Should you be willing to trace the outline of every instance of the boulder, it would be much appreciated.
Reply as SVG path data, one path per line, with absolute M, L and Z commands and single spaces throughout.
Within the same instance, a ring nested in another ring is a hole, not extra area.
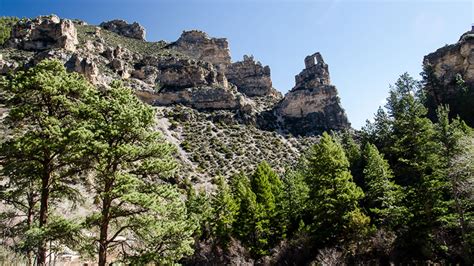
M 135 22 L 131 24 L 128 23 L 124 20 L 112 20 L 110 21 L 101 23 L 100 26 L 101 27 L 106 30 L 116 33 L 123 36 L 144 41 L 145 39 L 146 32 L 143 26 L 142 27 L 139 23 Z
M 24 50 L 35 51 L 41 51 L 56 48 L 61 48 L 70 51 L 74 51 L 78 42 L 76 29 L 73 22 L 67 19 L 61 19 L 55 15 L 48 16 L 40 16 L 34 19 L 23 19 L 13 26 L 11 36 L 7 42 L 7 46 L 10 47 Z
M 244 55 L 243 61 L 236 62 L 232 64 L 227 68 L 226 72 L 226 76 L 229 82 L 230 82 L 237 86 L 239 92 L 251 97 L 256 96 L 275 95 L 276 91 L 273 89 L 270 74 L 270 70 L 269 66 L 264 66 L 259 62 L 254 60 L 253 56 L 248 56 Z
M 305 68 L 295 78 L 295 87 L 289 92 L 285 96 L 282 101 L 278 103 L 274 110 L 276 115 L 283 123 L 283 127 L 293 134 L 300 135 L 313 135 L 321 133 L 328 130 L 341 130 L 350 127 L 346 114 L 341 106 L 336 87 L 330 84 L 330 80 L 328 66 L 318 52 L 305 58 Z

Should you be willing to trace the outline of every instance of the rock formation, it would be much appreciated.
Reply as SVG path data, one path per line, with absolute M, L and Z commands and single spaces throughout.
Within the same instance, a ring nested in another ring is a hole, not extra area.
M 462 35 L 457 43 L 443 47 L 432 53 L 425 56 L 423 62 L 426 78 L 429 80 L 425 89 L 428 95 L 428 103 L 430 110 L 430 115 L 434 118 L 436 107 L 441 104 L 449 104 L 451 111 L 451 116 L 460 115 L 470 126 L 474 126 L 474 110 L 472 106 L 474 103 L 474 29 Z M 464 80 L 464 85 L 459 83 Z
M 330 84 L 330 80 L 328 66 L 318 52 L 305 58 L 305 69 L 295 77 L 296 84 L 294 88 L 286 94 L 284 98 L 275 108 L 276 115 L 282 119 L 284 123 L 284 127 L 293 134 L 302 135 L 306 135 L 319 134 L 324 131 L 331 130 L 339 130 L 350 127 L 349 123 L 344 110 L 341 106 L 336 87 Z
M 60 48 L 69 51 L 74 51 L 76 48 L 76 44 L 78 44 L 77 33 L 74 23 L 70 20 L 62 19 L 55 15 L 49 16 L 41 16 L 34 19 L 24 19 L 19 21 L 12 29 L 11 37 L 7 43 L 7 46 L 18 49 L 34 51 L 41 51 L 56 48 Z
M 227 68 L 226 75 L 228 81 L 236 85 L 239 92 L 251 97 L 256 96 L 262 96 L 275 94 L 277 92 L 273 89 L 270 74 L 270 66 L 264 66 L 259 62 L 254 60 L 253 56 L 248 56 L 244 55 L 243 60 L 238 62 L 233 63 Z
M 296 85 L 277 106 L 281 96 L 272 86 L 269 67 L 263 65 L 250 56 L 244 56 L 243 60 L 232 64 L 227 40 L 223 38 L 213 38 L 199 30 L 184 31 L 178 40 L 170 44 L 163 42 L 131 42 L 129 38 L 144 40 L 145 30 L 137 23 L 129 24 L 121 19 L 102 23 L 99 27 L 79 21 L 73 22 L 53 15 L 23 20 L 15 25 L 7 46 L 15 49 L 0 52 L 3 56 L 0 62 L 0 73 L 6 73 L 14 69 L 34 65 L 45 59 L 59 59 L 69 70 L 83 74 L 90 82 L 100 86 L 107 86 L 113 79 L 119 79 L 136 91 L 140 98 L 148 103 L 159 106 L 185 105 L 200 111 L 229 111 L 235 113 L 224 117 L 239 117 L 240 122 L 253 124 L 257 126 L 263 124 L 267 128 L 277 129 L 275 117 L 281 117 L 279 127 L 296 134 L 305 135 L 318 133 L 323 130 L 344 128 L 348 126 L 347 119 L 340 105 L 335 87 L 330 85 L 328 68 L 318 53 L 305 59 L 306 68 L 296 77 Z M 257 120 L 268 117 L 267 121 L 261 123 Z
M 104 22 L 100 24 L 100 28 L 101 27 L 109 31 L 114 32 L 118 34 L 123 36 L 140 40 L 145 40 L 146 31 L 145 30 L 139 23 L 135 22 L 129 25 L 126 21 L 122 20 L 111 20 L 113 21 Z
M 231 64 L 231 58 L 227 40 L 224 38 L 210 38 L 205 32 L 194 30 L 189 31 L 184 31 L 178 40 L 167 47 L 173 49 L 195 59 L 209 62 L 215 65 L 220 70 L 225 70 L 227 66 Z

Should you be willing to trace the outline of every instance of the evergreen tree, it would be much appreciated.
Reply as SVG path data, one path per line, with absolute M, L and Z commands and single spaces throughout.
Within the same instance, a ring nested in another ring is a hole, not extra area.
M 94 173 L 91 186 L 97 208 L 88 218 L 88 225 L 97 230 L 97 240 L 99 251 L 99 265 L 107 265 L 107 254 L 114 247 L 123 242 L 119 241 L 120 237 L 126 237 L 128 248 L 122 248 L 123 261 L 144 264 L 152 262 L 164 264 L 179 260 L 183 256 L 192 252 L 193 234 L 196 222 L 189 219 L 184 200 L 177 188 L 164 182 L 171 176 L 177 165 L 172 156 L 175 148 L 164 141 L 161 133 L 153 130 L 155 112 L 151 107 L 141 102 L 129 88 L 125 88 L 118 82 L 114 82 L 109 89 L 103 91 L 91 106 L 90 123 L 94 134 L 88 150 L 88 159 L 94 163 Z M 127 241 L 133 238 L 133 242 Z
M 340 134 L 335 136 L 338 137 L 338 141 L 341 143 L 345 153 L 350 165 L 349 169 L 354 180 L 359 187 L 363 184 L 363 161 L 361 148 L 359 144 L 354 140 L 354 135 L 347 131 L 345 131 Z
M 349 171 L 349 163 L 340 144 L 334 141 L 328 133 L 323 133 L 320 142 L 312 147 L 310 152 L 306 158 L 307 162 L 305 172 L 307 182 L 309 186 L 310 207 L 309 210 L 312 216 L 312 230 L 318 242 L 324 245 L 335 244 L 344 239 L 344 236 L 367 226 L 368 218 L 362 214 L 359 208 L 358 202 L 364 195 L 363 191 L 353 182 L 352 177 Z
M 260 255 L 264 255 L 268 253 L 269 249 L 281 238 L 285 229 L 285 225 L 282 202 L 283 198 L 282 183 L 278 175 L 267 162 L 263 161 L 257 167 L 251 178 L 251 185 L 253 193 L 256 195 L 257 213 L 257 217 L 255 231 L 257 238 L 256 247 Z
M 435 131 L 433 123 L 427 117 L 427 109 L 423 104 L 425 98 L 420 88 L 420 83 L 405 73 L 397 81 L 390 91 L 387 103 L 388 114 L 392 120 L 392 127 L 391 144 L 386 153 L 394 171 L 396 182 L 406 187 L 406 205 L 411 215 L 409 222 L 409 228 L 401 238 L 401 245 L 412 257 L 422 259 L 435 257 L 440 248 L 433 237 L 433 232 L 439 225 L 439 218 L 445 215 L 446 210 L 445 206 L 446 184 L 442 174 L 439 154 L 440 146 L 435 139 Z
M 362 144 L 368 143 L 372 143 L 376 145 L 380 149 L 387 149 L 390 145 L 390 139 L 392 131 L 392 120 L 385 111 L 382 107 L 379 107 L 375 115 L 373 123 L 367 120 L 365 125 L 362 129 Z
M 239 207 L 239 211 L 233 226 L 236 235 L 246 246 L 250 247 L 250 251 L 255 254 L 259 252 L 255 249 L 255 244 L 257 241 L 257 234 L 255 231 L 258 214 L 258 208 L 255 193 L 251 190 L 250 179 L 245 174 L 241 173 L 233 176 L 231 184 L 232 185 L 231 189 Z
M 436 138 L 440 144 L 439 155 L 442 175 L 445 179 L 446 189 L 448 196 L 443 205 L 445 215 L 439 218 L 442 224 L 443 229 L 450 231 L 450 242 L 446 239 L 439 240 L 444 243 L 451 242 L 450 250 L 456 250 L 455 246 L 459 243 L 462 243 L 462 253 L 466 264 L 473 260 L 470 239 L 472 235 L 473 225 L 472 199 L 473 193 L 473 178 L 474 160 L 472 160 L 474 153 L 472 130 L 468 127 L 458 118 L 450 120 L 449 115 L 449 107 L 445 106 L 440 106 L 437 111 Z M 460 254 L 447 254 L 452 257 Z M 453 238 L 456 234 L 459 238 Z
M 26 237 L 23 249 L 30 252 L 35 245 L 37 252 L 37 265 L 45 265 L 47 252 L 46 241 L 66 237 L 71 237 L 67 228 L 77 228 L 73 224 L 63 219 L 54 218 L 55 223 L 50 223 L 51 203 L 66 199 L 76 202 L 81 196 L 74 185 L 79 182 L 80 174 L 87 167 L 88 162 L 84 160 L 82 151 L 87 142 L 89 134 L 87 122 L 80 117 L 88 102 L 96 90 L 88 84 L 83 77 L 76 73 L 68 73 L 60 62 L 46 60 L 25 72 L 21 71 L 9 78 L 3 83 L 2 88 L 8 94 L 7 105 L 11 109 L 5 121 L 7 127 L 12 133 L 1 146 L 1 153 L 2 175 L 7 177 L 6 186 L 2 186 L 2 197 L 17 210 L 26 213 L 26 220 L 22 230 Z
M 223 176 L 217 177 L 217 189 L 216 193 L 212 196 L 211 201 L 212 210 L 211 221 L 210 220 L 211 225 L 212 235 L 215 236 L 219 245 L 226 246 L 230 239 L 232 232 L 232 226 L 235 221 L 238 211 L 239 207 L 234 199 L 230 189 Z
M 307 211 L 309 207 L 308 200 L 309 202 L 309 187 L 305 181 L 305 177 L 301 170 L 297 168 L 296 170 L 291 169 L 287 171 L 283 180 L 284 186 L 283 184 L 284 190 L 283 211 L 287 219 L 288 228 L 287 228 L 289 235 L 301 229 L 300 227 L 304 226 L 304 222 L 308 220 L 307 217 Z
M 370 211 L 372 220 L 377 226 L 387 227 L 390 229 L 398 225 L 402 225 L 408 214 L 406 208 L 402 205 L 403 199 L 403 192 L 400 186 L 394 183 L 393 178 L 393 174 L 388 163 L 378 151 L 378 150 L 374 145 L 367 143 L 364 149 L 364 156 L 366 164 L 363 171 L 365 179 L 365 192 L 366 196 L 365 200 Z

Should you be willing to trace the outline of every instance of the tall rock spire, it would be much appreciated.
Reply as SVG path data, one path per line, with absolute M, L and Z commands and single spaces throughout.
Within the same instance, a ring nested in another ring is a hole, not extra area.
M 276 106 L 275 111 L 276 115 L 280 117 L 283 122 L 284 128 L 290 132 L 297 135 L 314 135 L 329 130 L 339 130 L 351 127 L 344 110 L 341 106 L 336 87 L 330 84 L 330 79 L 328 67 L 320 53 L 315 53 L 305 58 L 305 68 L 299 74 L 295 76 L 295 85 L 293 89 L 285 95 L 284 99 Z

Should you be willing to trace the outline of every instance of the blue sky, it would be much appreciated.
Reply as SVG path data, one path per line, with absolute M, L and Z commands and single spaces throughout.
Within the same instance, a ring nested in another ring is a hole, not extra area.
M 244 54 L 252 54 L 258 60 L 271 67 L 274 86 L 284 93 L 293 87 L 295 75 L 302 71 L 304 57 L 317 51 L 321 52 L 330 69 L 332 83 L 337 86 L 342 103 L 353 126 L 360 129 L 386 98 L 389 87 L 404 71 L 419 78 L 423 56 L 445 45 L 456 42 L 461 34 L 470 29 L 473 18 L 474 9 L 471 1 L 417 1 L 401 0 L 397 1 L 373 0 L 360 1 L 330 0 L 325 1 L 311 0 L 189 0 L 154 0 L 116 1 L 68 0 L 0 0 L 0 15 L 27 17 L 55 13 L 62 17 L 82 19 L 91 24 L 98 24 L 103 21 L 118 18 L 141 23 L 147 29 L 147 39 L 151 41 L 163 40 L 175 41 L 183 30 L 198 29 L 208 32 L 211 36 L 228 38 L 233 61 L 240 60 Z

